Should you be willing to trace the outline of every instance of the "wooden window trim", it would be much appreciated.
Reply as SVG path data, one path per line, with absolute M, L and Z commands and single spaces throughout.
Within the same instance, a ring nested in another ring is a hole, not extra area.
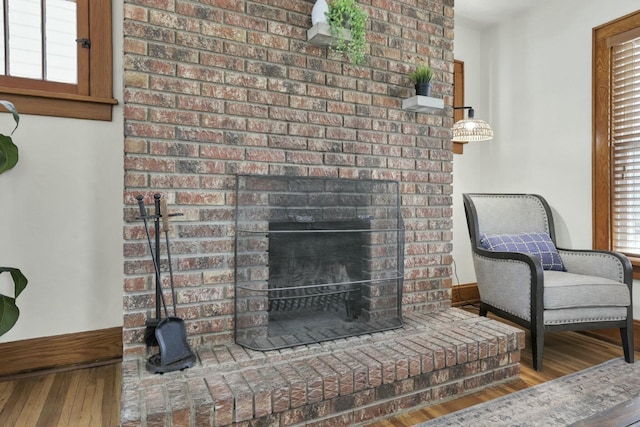
M 111 121 L 112 117 L 112 108 L 118 101 L 112 97 L 113 77 L 112 15 L 111 0 L 78 1 L 78 37 L 91 39 L 91 49 L 85 49 L 78 44 L 78 55 L 87 57 L 86 67 L 79 66 L 78 75 L 78 85 L 39 81 L 6 76 L 0 76 L 0 98 L 13 102 L 21 114 L 28 114 Z
M 464 62 L 459 60 L 454 60 L 454 86 L 453 107 L 460 107 L 464 106 Z M 453 141 L 453 154 L 463 154 L 463 150 L 465 142 L 459 142 Z M 461 109 L 457 110 L 454 109 L 454 123 L 460 120 L 464 119 L 464 110 Z
M 592 149 L 593 161 L 592 166 L 593 228 L 593 245 L 594 249 L 612 250 L 612 212 L 611 208 L 612 192 L 611 188 L 612 182 L 611 154 L 609 132 L 610 98 L 610 41 L 619 35 L 633 30 L 640 27 L 640 10 L 593 29 L 592 40 L 593 49 L 592 80 Z M 640 258 L 634 257 L 629 257 L 634 269 L 634 278 L 640 278 Z

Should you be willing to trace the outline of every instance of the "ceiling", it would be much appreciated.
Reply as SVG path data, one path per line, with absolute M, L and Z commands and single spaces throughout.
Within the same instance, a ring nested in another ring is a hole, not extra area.
M 455 0 L 454 9 L 455 18 L 462 18 L 466 23 L 478 28 L 485 28 L 507 19 L 524 11 L 539 2 L 539 0 Z

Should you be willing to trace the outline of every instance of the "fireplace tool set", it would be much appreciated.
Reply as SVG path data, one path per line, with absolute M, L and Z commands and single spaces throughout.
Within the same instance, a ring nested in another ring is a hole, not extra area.
M 141 194 L 137 196 L 140 213 L 139 219 L 143 220 L 155 273 L 156 312 L 155 317 L 147 319 L 144 339 L 147 346 L 159 346 L 159 353 L 152 355 L 147 361 L 146 366 L 148 371 L 152 373 L 162 373 L 185 369 L 194 366 L 196 357 L 187 340 L 186 326 L 182 318 L 177 317 L 175 292 L 172 267 L 169 237 L 169 217 L 181 215 L 181 213 L 169 214 L 167 210 L 166 199 L 161 199 L 161 194 L 154 194 L 154 208 L 156 212 L 152 215 L 148 214 Z M 169 315 L 162 287 L 160 265 L 160 220 L 165 235 L 167 259 L 173 306 L 173 316 Z M 149 220 L 154 221 L 155 235 L 155 249 L 154 249 L 149 228 Z

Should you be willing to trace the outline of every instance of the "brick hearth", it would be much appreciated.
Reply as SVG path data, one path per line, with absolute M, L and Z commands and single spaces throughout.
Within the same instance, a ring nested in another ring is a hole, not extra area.
M 123 364 L 122 426 L 251 426 L 289 426 L 310 425 L 343 426 L 364 425 L 385 416 L 454 397 L 518 377 L 520 352 L 524 345 L 524 331 L 490 319 L 476 316 L 453 307 L 439 312 L 410 314 L 405 319 L 405 328 L 296 348 L 266 352 L 249 350 L 234 344 L 199 346 L 197 366 L 182 372 L 154 375 L 146 372 L 143 358 L 128 358 Z

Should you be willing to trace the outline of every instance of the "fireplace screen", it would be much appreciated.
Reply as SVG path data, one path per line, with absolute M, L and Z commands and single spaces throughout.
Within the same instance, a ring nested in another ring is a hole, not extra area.
M 236 204 L 235 306 L 235 335 L 237 344 L 257 350 L 269 350 L 302 345 L 402 327 L 401 303 L 404 232 L 399 207 L 398 182 L 387 181 L 241 175 L 237 177 Z

